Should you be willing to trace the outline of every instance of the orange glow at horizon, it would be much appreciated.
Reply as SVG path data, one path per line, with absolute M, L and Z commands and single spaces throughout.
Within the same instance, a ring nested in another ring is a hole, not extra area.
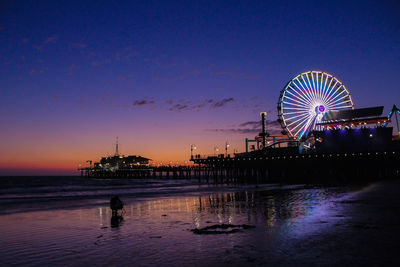
M 110 156 L 115 154 L 115 138 L 110 138 L 106 140 L 103 138 L 96 138 L 90 139 L 86 137 L 82 144 L 60 138 L 59 140 L 53 139 L 52 142 L 41 141 L 40 144 L 26 140 L 22 141 L 22 146 L 5 146 L 7 153 L 0 153 L 0 170 L 37 170 L 53 170 L 55 173 L 68 171 L 78 174 L 77 168 L 89 166 L 88 161 L 97 162 L 103 157 Z M 151 159 L 150 164 L 154 166 L 163 165 L 191 165 L 190 158 L 191 154 L 190 145 L 195 144 L 197 148 L 193 150 L 193 154 L 214 155 L 214 147 L 218 147 L 217 154 L 225 154 L 225 142 L 229 141 L 228 153 L 232 155 L 234 151 L 239 152 L 244 152 L 244 136 L 234 135 L 229 138 L 224 134 L 208 133 L 202 139 L 198 138 L 197 142 L 190 141 L 189 138 L 182 137 L 170 138 L 172 141 L 166 142 L 160 139 L 155 139 L 151 136 L 143 139 L 128 139 L 129 137 L 119 137 L 119 149 L 120 155 L 126 156 L 131 155 L 139 155 Z

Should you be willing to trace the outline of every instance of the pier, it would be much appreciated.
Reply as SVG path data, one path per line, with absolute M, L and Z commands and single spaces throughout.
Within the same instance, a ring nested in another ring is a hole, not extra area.
M 204 179 L 208 182 L 224 183 L 325 183 L 366 181 L 371 180 L 377 180 L 400 177 L 400 150 L 395 151 L 366 152 L 352 153 L 313 153 L 301 155 L 295 154 L 260 156 L 253 155 L 230 157 L 225 157 L 221 155 L 217 157 L 196 155 L 192 160 L 197 165 L 199 178 Z
M 196 166 L 162 166 L 160 167 L 132 168 L 117 169 L 113 171 L 93 168 L 90 167 L 80 168 L 81 176 L 91 178 L 123 178 L 142 179 L 146 178 L 159 179 L 191 179 L 195 177 L 200 177 L 199 170 Z
M 322 183 L 351 182 L 400 178 L 400 150 L 391 151 L 345 153 L 323 153 L 272 155 L 258 155 L 246 154 L 229 155 L 207 156 L 196 155 L 191 159 L 195 166 L 173 166 L 151 167 L 144 169 L 120 169 L 113 172 L 98 170 L 91 168 L 81 168 L 81 175 L 86 177 L 95 178 L 168 179 L 195 179 L 202 183 L 222 183 L 227 184 L 256 183 Z

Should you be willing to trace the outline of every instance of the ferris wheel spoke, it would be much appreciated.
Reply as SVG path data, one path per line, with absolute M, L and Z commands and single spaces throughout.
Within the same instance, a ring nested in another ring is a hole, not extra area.
M 348 98 L 349 98 L 348 92 L 345 90 L 344 90 L 340 92 L 339 93 L 334 95 L 330 100 L 330 103 L 333 103 L 337 105 L 338 104 L 345 101 L 346 100 L 342 100 Z
M 349 99 L 345 100 L 344 100 L 339 103 L 335 103 L 333 102 L 329 104 L 332 106 L 334 106 L 345 105 L 349 103 L 351 104 L 351 100 Z M 348 97 L 347 95 L 346 97 Z
M 329 79 L 330 77 L 330 81 L 329 83 L 326 87 L 324 91 L 324 101 L 328 101 L 328 97 L 329 91 L 332 85 L 332 83 L 334 80 L 335 79 L 331 76 L 326 79 Z
M 345 105 L 347 104 L 345 98 L 349 97 L 347 96 L 349 95 L 346 95 L 342 97 L 335 102 L 334 103 L 335 106 Z
M 311 73 L 311 79 L 313 87 L 312 85 L 312 91 L 314 92 L 314 96 L 316 96 L 316 86 L 314 78 L 314 73 Z
M 312 97 L 313 98 L 315 98 L 315 95 L 312 89 L 313 87 L 313 85 L 312 85 L 308 75 L 306 73 L 305 77 L 306 76 L 308 83 L 308 90 L 310 94 Z
M 328 78 L 329 76 L 325 73 L 323 73 L 323 78 L 325 75 L 325 81 L 323 85 L 322 86 L 322 97 L 326 96 L 325 95 L 325 91 L 327 84 Z
M 319 73 L 316 73 L 316 81 L 317 93 L 320 99 L 322 99 L 322 84 L 323 74 L 321 72 L 317 72 Z
M 298 119 L 294 121 L 293 121 L 288 124 L 287 123 L 287 127 L 293 126 L 292 125 L 297 123 L 301 121 L 303 121 L 307 119 L 307 117 L 303 117 Z
M 318 73 L 319 72 L 315 73 L 315 81 L 313 81 L 314 83 L 315 84 L 313 89 L 317 98 L 320 98 L 319 84 L 318 77 Z M 313 73 L 312 76 L 313 77 L 314 77 Z
M 292 80 L 292 84 L 297 88 L 296 91 L 298 94 L 307 99 L 310 101 L 311 101 L 311 97 L 310 96 L 307 92 L 307 91 L 304 87 L 302 82 L 297 78 L 296 78 Z M 300 84 L 300 88 L 299 86 Z
M 336 85 L 336 84 L 333 79 L 332 79 L 326 90 L 324 97 L 324 101 L 329 102 L 330 100 L 330 95 L 329 95 L 333 89 Z
M 292 112 L 284 112 L 287 110 L 285 109 L 283 113 L 284 114 L 287 116 L 287 114 L 308 114 L 308 110 L 304 109 L 296 110 Z
M 319 79 L 319 72 L 318 72 L 316 73 L 315 74 L 315 85 L 314 89 L 318 98 L 321 98 L 320 92 Z
M 326 101 L 329 101 L 330 95 L 332 91 L 333 91 L 337 84 L 337 80 L 335 80 L 333 85 L 330 84 L 330 85 L 327 92 L 326 97 Z M 333 77 L 331 82 L 335 79 Z
M 283 111 L 288 110 L 298 110 L 298 112 L 307 112 L 308 110 L 308 109 L 300 105 L 296 104 L 291 104 L 293 105 L 287 106 L 283 109 Z
M 301 77 L 304 82 L 304 84 L 303 86 L 303 83 L 300 83 L 300 85 L 303 89 L 304 94 L 308 96 L 311 101 L 312 101 L 313 97 L 312 92 L 311 94 L 309 87 L 310 89 L 311 85 L 309 85 L 303 76 L 303 74 Z M 307 79 L 307 76 L 306 77 Z M 305 88 L 304 86 L 305 85 Z
M 287 115 L 287 113 L 283 113 L 285 118 L 291 117 L 303 114 L 309 114 L 304 111 L 297 111 L 297 112 L 290 115 Z
M 312 118 L 310 118 L 306 121 L 305 121 L 297 131 L 295 134 L 295 136 L 299 136 L 299 138 L 301 138 L 303 134 L 299 135 L 299 133 L 303 131 L 303 133 L 308 126 Z
M 308 109 L 308 104 L 307 106 L 301 105 L 297 103 L 288 103 L 285 101 L 283 102 L 282 103 L 284 107 L 283 111 L 284 110 L 288 109 L 292 110 L 296 110 L 307 111 Z
M 285 120 L 287 121 L 299 118 L 299 117 L 302 118 L 306 118 L 307 116 L 308 115 L 301 114 L 296 116 L 286 118 Z
M 303 76 L 305 74 L 303 74 L 300 76 L 301 80 L 300 80 L 297 78 L 296 78 L 299 83 L 299 84 L 301 88 L 298 87 L 301 92 L 305 95 L 311 100 L 312 98 L 311 94 L 309 94 L 308 90 L 309 84 L 308 86 L 307 82 Z
M 306 90 L 303 86 L 301 82 L 299 80 L 298 82 L 303 89 L 301 89 L 293 80 L 293 83 L 297 89 L 296 91 L 299 95 L 300 96 L 306 99 L 310 102 L 312 101 L 311 97 L 307 94 Z
M 287 107 L 286 107 L 282 110 L 288 110 L 286 109 L 291 110 L 295 110 L 308 111 L 306 109 L 302 108 Z
M 348 94 L 346 94 L 340 98 L 338 100 L 337 97 L 338 97 L 344 93 L 347 93 L 347 91 L 343 89 L 343 91 L 342 91 L 333 98 L 332 101 L 335 100 L 335 101 L 339 101 L 344 98 L 348 97 Z
M 300 124 L 299 124 L 294 128 L 291 129 L 292 134 L 294 132 L 296 132 L 292 135 L 294 136 L 298 136 L 298 134 L 303 128 L 304 130 L 304 127 L 306 124 L 308 120 L 305 120 L 305 121 Z M 299 127 L 300 126 L 302 127 Z
M 314 80 L 314 74 L 312 71 L 311 76 L 313 87 L 311 89 L 313 93 L 314 97 L 314 98 L 318 98 L 318 91 L 317 86 L 318 88 L 317 81 L 317 76 Z
M 296 111 L 298 112 L 292 112 L 282 113 L 282 115 L 287 116 L 287 115 L 300 114 L 300 113 L 305 114 L 301 112 Z
M 302 127 L 306 125 L 310 118 L 310 116 L 306 118 L 302 121 L 292 128 L 290 129 L 293 131 L 294 131 L 299 128 L 301 129 L 304 128 Z M 296 135 L 299 133 L 297 132 L 295 135 Z
M 343 84 L 342 84 L 336 88 L 333 93 L 330 94 L 330 101 L 333 101 L 334 99 L 337 95 L 336 95 L 338 91 L 338 90 L 342 88 Z
M 323 99 L 324 95 L 324 89 L 326 78 L 324 77 L 326 77 L 324 73 L 322 71 L 321 75 L 320 84 L 320 91 L 319 89 L 321 99 Z
M 346 109 L 351 108 L 354 106 L 352 105 L 347 105 L 343 106 L 339 105 L 337 105 L 333 106 L 331 109 L 330 107 L 330 111 L 334 111 L 334 109 Z
M 349 106 L 342 106 L 336 108 L 344 109 L 353 108 L 353 106 L 351 105 L 347 105 Z
M 286 96 L 285 98 L 289 99 L 289 100 L 293 100 L 291 101 L 286 101 L 286 99 L 283 101 L 282 102 L 282 103 L 294 106 L 303 107 L 304 107 L 304 103 L 300 103 L 296 102 L 297 101 Z M 308 105 L 307 103 L 306 105 Z
M 287 98 L 291 100 L 296 102 L 297 101 L 301 102 L 303 105 L 308 105 L 308 103 L 304 101 L 304 100 L 293 94 L 288 91 L 285 93 L 287 93 L 296 98 L 296 99 L 290 97 L 286 95 L 285 94 L 285 98 Z
M 337 104 L 337 103 L 333 101 L 328 101 L 330 102 L 326 103 L 326 105 L 328 108 L 332 108 L 336 106 Z
M 292 96 L 293 96 L 293 98 L 291 97 L 287 97 L 289 98 L 295 102 L 297 103 L 301 103 L 303 106 L 307 106 L 311 103 L 310 102 L 308 99 L 304 99 L 298 96 L 290 94 Z

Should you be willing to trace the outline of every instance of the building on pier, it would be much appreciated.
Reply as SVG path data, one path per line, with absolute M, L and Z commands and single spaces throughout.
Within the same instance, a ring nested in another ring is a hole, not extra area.
M 79 168 L 82 176 L 95 177 L 141 177 L 146 176 L 150 169 L 149 163 L 150 159 L 140 156 L 136 155 L 132 155 L 126 156 L 120 155 L 119 150 L 118 137 L 117 140 L 115 150 L 115 154 L 112 156 L 102 157 L 99 162 L 95 162 L 92 168 L 92 161 L 87 161 L 90 163 L 90 167 Z
M 95 163 L 93 168 L 95 169 L 99 169 L 113 171 L 120 169 L 129 169 L 141 167 L 149 167 L 149 161 L 150 159 L 135 155 L 125 156 L 113 155 L 115 156 L 106 157 L 102 157 L 100 161 Z

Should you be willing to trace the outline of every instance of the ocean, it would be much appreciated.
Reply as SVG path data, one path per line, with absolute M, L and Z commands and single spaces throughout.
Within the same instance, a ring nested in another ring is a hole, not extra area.
M 229 185 L 199 184 L 194 180 L 89 179 L 84 177 L 0 177 L 0 265 L 20 265 L 24 266 L 61 265 L 84 266 L 88 265 L 151 266 L 236 266 L 259 265 L 286 266 L 299 265 L 386 264 L 399 263 L 396 258 L 394 262 L 389 256 L 396 255 L 395 247 L 399 239 L 399 226 L 393 224 L 400 221 L 396 212 L 400 207 L 396 189 L 400 187 L 398 181 L 346 186 L 290 185 L 270 184 L 254 185 Z M 109 207 L 109 199 L 116 194 L 125 204 L 124 211 L 118 216 L 113 216 Z

